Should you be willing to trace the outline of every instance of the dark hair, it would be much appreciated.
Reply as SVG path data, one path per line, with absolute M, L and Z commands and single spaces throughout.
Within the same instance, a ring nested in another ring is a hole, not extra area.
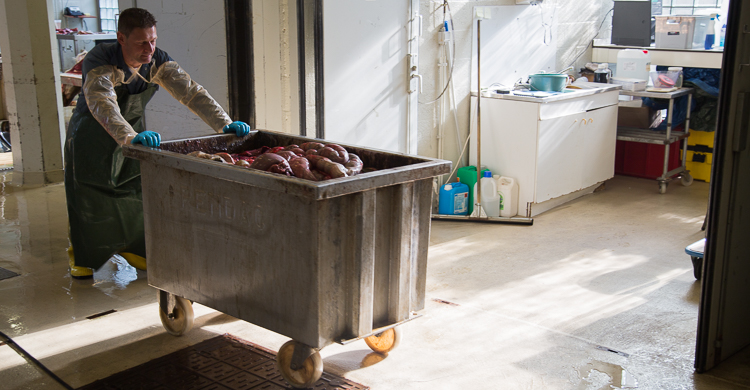
M 119 16 L 118 27 L 118 31 L 125 35 L 127 38 L 134 28 L 149 28 L 155 26 L 157 22 L 152 14 L 146 10 L 141 8 L 130 8 L 121 12 Z

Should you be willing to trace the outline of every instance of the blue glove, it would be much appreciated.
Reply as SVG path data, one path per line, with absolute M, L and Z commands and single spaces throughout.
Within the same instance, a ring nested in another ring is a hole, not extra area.
M 251 130 L 250 126 L 243 122 L 239 121 L 235 121 L 230 124 L 225 126 L 223 129 L 223 133 L 236 133 L 237 137 L 242 137 L 248 135 Z
M 161 139 L 159 133 L 152 131 L 143 131 L 136 136 L 131 142 L 133 144 L 139 143 L 149 147 L 159 147 Z

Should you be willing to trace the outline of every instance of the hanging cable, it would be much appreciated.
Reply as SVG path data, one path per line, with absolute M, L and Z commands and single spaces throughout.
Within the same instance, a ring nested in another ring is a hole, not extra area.
M 448 3 L 448 0 L 444 0 L 443 4 L 439 7 L 443 7 L 444 15 L 444 22 L 446 21 L 445 16 L 446 9 L 447 10 L 451 40 L 453 50 L 451 64 L 450 69 L 446 83 L 440 94 L 434 100 L 427 102 L 419 102 L 419 104 L 432 104 L 438 101 L 445 93 L 449 87 L 452 77 L 454 69 L 455 57 L 455 39 L 453 21 L 453 16 Z
M 555 13 L 557 8 L 554 2 L 551 4 L 552 10 L 552 16 L 550 19 L 549 23 L 545 22 L 544 13 L 545 4 L 549 4 L 549 0 L 548 3 L 536 4 L 532 4 L 540 8 L 541 23 L 543 30 L 543 42 L 547 47 L 551 43 L 553 38 L 552 33 L 552 26 L 554 22 Z M 546 40 L 549 34 L 549 42 Z
M 589 44 L 585 47 L 581 53 L 577 55 L 573 61 L 569 64 L 569 66 L 573 66 L 578 59 L 584 54 L 593 43 L 593 39 L 597 36 L 598 36 L 603 25 L 606 20 L 609 13 L 613 12 L 614 8 L 611 8 L 605 15 L 597 30 L 596 29 L 596 34 L 590 39 L 589 40 Z

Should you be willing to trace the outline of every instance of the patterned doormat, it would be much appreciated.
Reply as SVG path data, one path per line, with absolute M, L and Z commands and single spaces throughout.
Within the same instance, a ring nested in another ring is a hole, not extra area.
M 292 389 L 281 376 L 276 367 L 274 352 L 244 340 L 225 334 L 121 372 L 79 388 L 79 390 L 170 390 L 174 389 L 197 390 L 240 390 L 261 389 L 265 390 Z M 313 389 L 318 390 L 331 389 L 362 390 L 370 388 L 324 371 L 319 381 L 315 383 Z
M 14 272 L 0 267 L 0 280 L 11 278 L 11 277 L 18 276 L 19 274 Z

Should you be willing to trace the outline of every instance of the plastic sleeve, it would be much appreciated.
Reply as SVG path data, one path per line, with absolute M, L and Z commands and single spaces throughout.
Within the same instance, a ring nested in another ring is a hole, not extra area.
M 103 65 L 90 70 L 86 75 L 86 81 L 82 88 L 89 110 L 93 116 L 112 137 L 121 145 L 130 142 L 137 134 L 132 127 L 124 118 L 121 114 L 117 101 L 117 96 L 114 90 L 115 86 L 121 84 L 124 78 L 124 72 L 111 65 Z
M 201 118 L 204 122 L 217 132 L 221 132 L 224 127 L 233 122 L 220 105 L 215 101 L 205 88 L 193 81 L 188 73 L 183 70 L 175 61 L 168 61 L 157 68 L 151 76 L 151 82 L 160 85 L 171 94 L 174 98 L 187 107 L 196 115 Z

